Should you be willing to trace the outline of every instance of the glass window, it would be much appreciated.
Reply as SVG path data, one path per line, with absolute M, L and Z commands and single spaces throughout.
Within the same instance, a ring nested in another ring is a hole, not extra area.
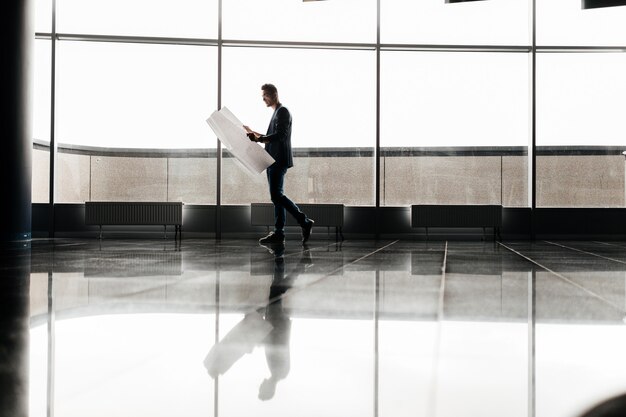
M 334 42 L 360 42 L 371 43 L 376 42 L 376 0 L 349 0 L 304 2 L 300 0 L 223 0 L 223 39 L 230 39 Z
M 33 139 L 37 142 L 50 142 L 51 94 L 51 40 L 37 39 L 34 43 L 34 65 L 35 63 L 34 76 L 33 117 Z
M 76 33 L 110 35 L 209 38 L 216 39 L 218 22 L 217 5 L 217 0 L 74 0 L 57 0 L 57 32 L 64 33 Z
M 396 0 L 381 2 L 381 42 L 386 43 L 432 44 L 501 45 L 528 45 L 530 41 L 529 28 L 529 0 L 506 0 L 467 2 L 448 5 L 444 0 Z
M 38 32 L 50 33 L 52 24 L 52 0 L 35 0 L 35 31 Z
M 212 133 L 205 120 L 217 106 L 216 85 L 216 51 L 215 47 L 91 42 L 59 42 L 57 49 L 57 143 L 115 148 L 207 148 L 217 146 Z
M 537 205 L 548 207 L 623 207 L 625 203 L 624 159 L 622 152 L 626 150 L 626 127 L 623 122 L 623 114 L 626 107 L 626 82 L 623 76 L 626 72 L 626 53 L 540 53 L 537 58 Z
M 524 53 L 464 53 L 383 51 L 381 57 L 381 205 L 439 204 L 501 204 L 508 206 L 524 206 L 528 204 L 526 187 L 527 169 L 527 149 L 529 138 L 529 70 L 528 55 Z
M 33 138 L 32 173 L 31 198 L 33 203 L 49 203 L 49 174 L 50 160 L 49 147 L 50 143 L 51 91 L 51 41 L 37 39 L 34 43 L 34 84 L 33 107 Z
M 49 203 L 49 198 L 50 186 L 49 182 L 50 168 L 50 155 L 49 146 L 39 146 L 35 145 L 32 155 L 32 172 L 31 199 L 32 203 Z
M 228 107 L 241 121 L 260 133 L 265 133 L 272 114 L 271 108 L 266 108 L 261 98 L 261 85 L 269 82 L 277 85 L 280 101 L 290 110 L 293 119 L 292 138 L 295 165 L 288 173 L 285 186 L 286 194 L 297 203 L 343 203 L 349 205 L 373 205 L 373 150 L 375 142 L 375 53 L 370 51 L 328 50 L 269 48 L 238 48 L 223 48 L 223 93 L 222 105 Z M 264 175 L 251 178 L 228 157 L 224 159 L 223 198 L 225 204 L 243 204 L 270 201 Z M 257 64 L 279 62 L 280 66 Z
M 56 135 L 59 148 L 57 184 L 58 202 L 79 202 L 91 200 L 144 201 L 182 201 L 186 203 L 211 204 L 215 203 L 215 152 L 217 141 L 206 120 L 215 109 L 217 102 L 216 51 L 215 47 L 88 42 L 59 42 L 57 60 L 58 65 L 56 99 L 57 128 Z
M 587 46 L 592 45 L 601 46 L 622 45 L 626 44 L 626 7 L 597 8 L 584 10 L 581 6 L 581 1 L 559 0 L 550 0 L 548 1 L 537 1 L 537 22 L 536 29 L 538 45 L 563 46 Z

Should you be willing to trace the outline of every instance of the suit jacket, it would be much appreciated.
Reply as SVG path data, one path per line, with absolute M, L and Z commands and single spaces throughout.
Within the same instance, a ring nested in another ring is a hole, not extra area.
M 289 111 L 286 107 L 279 105 L 274 112 L 265 137 L 269 142 L 265 144 L 265 149 L 275 160 L 275 165 L 289 168 L 293 166 L 293 159 L 291 145 L 291 135 L 292 119 Z

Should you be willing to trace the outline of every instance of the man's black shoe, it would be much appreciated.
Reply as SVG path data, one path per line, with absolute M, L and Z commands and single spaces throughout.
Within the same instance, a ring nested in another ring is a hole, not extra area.
M 314 221 L 312 219 L 308 219 L 304 225 L 302 227 L 302 242 L 303 244 L 307 242 L 311 234 L 313 225 L 314 225 Z
M 259 243 L 265 245 L 269 244 L 284 243 L 285 239 L 284 235 L 272 232 L 268 235 L 267 236 L 260 239 L 259 238 Z

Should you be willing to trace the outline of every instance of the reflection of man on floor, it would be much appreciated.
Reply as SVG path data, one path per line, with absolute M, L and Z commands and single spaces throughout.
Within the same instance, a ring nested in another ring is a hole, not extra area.
M 293 279 L 289 277 L 285 278 L 284 273 L 284 258 L 281 256 L 276 256 L 274 260 L 274 273 L 269 295 L 269 303 L 265 310 L 264 319 L 272 325 L 272 330 L 263 341 L 267 363 L 271 376 L 268 378 L 264 379 L 259 388 L 258 399 L 265 400 L 271 399 L 274 395 L 277 383 L 288 375 L 290 368 L 290 352 L 289 345 L 291 322 L 289 315 L 283 307 L 282 296 L 290 287 Z M 280 253 L 280 249 L 273 254 Z
M 264 400 L 272 399 L 278 382 L 286 377 L 290 370 L 290 350 L 289 346 L 291 322 L 289 315 L 282 303 L 283 295 L 288 291 L 299 274 L 303 272 L 305 267 L 312 264 L 309 250 L 302 251 L 302 256 L 298 264 L 290 274 L 285 276 L 284 243 L 266 246 L 274 256 L 274 264 L 273 277 L 268 298 L 268 304 L 265 308 L 248 313 L 221 341 L 213 346 L 204 360 L 204 364 L 209 374 L 214 378 L 226 372 L 238 360 L 245 354 L 252 352 L 255 346 L 262 345 L 264 349 L 270 376 L 262 381 L 259 388 L 259 399 Z
M 312 262 L 310 251 L 306 250 L 301 253 L 301 257 L 298 263 L 288 276 L 285 276 L 285 268 L 283 255 L 284 251 L 284 244 L 279 244 L 270 248 L 275 257 L 274 262 L 274 273 L 269 295 L 269 303 L 265 310 L 264 320 L 272 324 L 272 330 L 263 341 L 267 363 L 271 376 L 263 380 L 259 388 L 259 399 L 266 400 L 273 398 L 277 383 L 288 375 L 290 368 L 290 338 L 291 320 L 287 310 L 283 308 L 283 296 L 292 286 L 294 281 Z
M 267 323 L 256 310 L 246 314 L 242 320 L 234 327 L 227 334 L 220 342 L 215 344 L 204 359 L 204 364 L 210 376 L 214 379 L 228 371 L 238 360 L 246 354 L 252 352 L 253 348 L 271 332 L 271 324 Z

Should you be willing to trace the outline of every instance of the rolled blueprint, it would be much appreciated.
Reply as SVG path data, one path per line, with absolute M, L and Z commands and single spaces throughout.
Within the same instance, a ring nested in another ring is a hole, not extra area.
M 274 159 L 257 143 L 250 141 L 242 124 L 232 112 L 225 107 L 220 110 L 213 112 L 211 116 L 206 120 L 218 138 L 236 159 L 247 169 L 254 174 L 261 174 L 268 167 L 274 163 Z

